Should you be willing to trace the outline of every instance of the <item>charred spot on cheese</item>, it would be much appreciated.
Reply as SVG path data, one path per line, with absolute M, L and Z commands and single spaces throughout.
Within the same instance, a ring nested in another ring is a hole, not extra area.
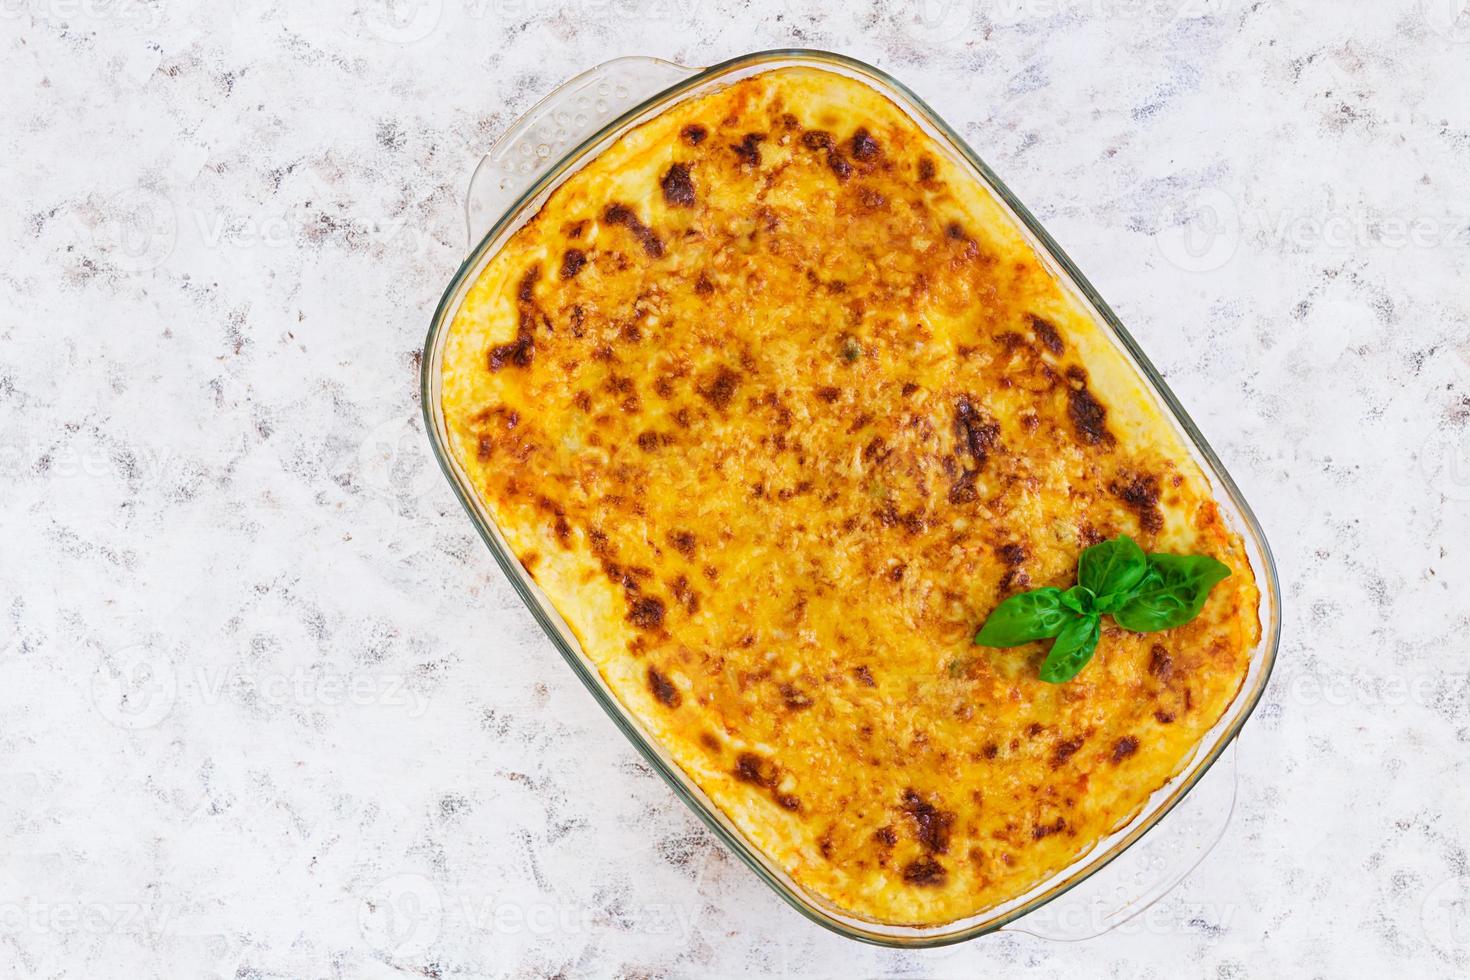
M 1003 575 L 997 589 L 997 595 L 1002 599 L 1006 598 L 1015 593 L 1027 590 L 1031 587 L 1031 580 L 1029 574 L 1023 569 L 1009 567 Z
M 1117 741 L 1114 745 L 1112 753 L 1112 762 L 1116 765 L 1135 754 L 1139 746 L 1138 740 L 1132 736 L 1125 736 Z
M 975 502 L 979 496 L 976 484 L 979 474 L 978 470 L 966 469 L 955 473 L 946 495 L 949 503 L 957 505 Z
M 864 665 L 859 665 L 853 668 L 852 672 L 859 682 L 865 686 L 871 688 L 876 687 L 876 682 L 868 666 Z
M 884 527 L 897 527 L 910 536 L 922 533 L 928 526 L 928 520 L 921 506 L 906 513 L 899 511 L 892 501 L 888 501 L 876 514 L 879 524 Z
M 822 154 L 829 169 L 838 177 L 839 181 L 846 181 L 851 175 L 853 167 L 843 155 L 830 133 L 819 130 L 809 130 L 802 135 L 802 144 L 809 150 Z
M 541 269 L 539 264 L 534 264 L 527 269 L 520 282 L 517 291 L 518 300 L 523 303 L 531 302 L 534 297 L 534 286 L 540 277 Z
M 955 819 L 954 812 L 940 809 L 922 798 L 916 791 L 911 788 L 905 791 L 902 800 L 902 809 L 914 823 L 917 840 L 932 853 L 947 853 L 949 846 L 951 833 Z
M 1012 542 L 1000 545 L 995 550 L 996 555 L 1005 565 L 1013 567 L 1025 563 L 1027 556 L 1027 548 L 1022 544 Z
M 1058 816 L 1054 821 L 1044 824 L 1037 824 L 1032 828 L 1031 835 L 1033 840 L 1039 841 L 1049 836 L 1061 833 L 1067 829 L 1067 823 L 1064 817 Z
M 906 883 L 922 887 L 941 887 L 947 882 L 947 872 L 943 865 L 933 858 L 925 856 L 911 861 L 903 868 L 903 878 Z
M 792 683 L 782 683 L 779 688 L 783 705 L 788 711 L 802 711 L 810 708 L 813 704 L 811 697 Z
M 652 576 L 651 572 L 645 568 L 624 565 L 605 557 L 600 560 L 601 568 L 608 579 L 622 587 L 628 595 L 631 608 L 628 619 L 631 623 L 637 619 L 653 620 L 656 615 L 661 622 L 663 606 L 662 601 L 655 598 L 648 600 L 648 604 L 640 605 L 636 595 L 641 590 L 642 582 Z M 594 530 L 589 533 L 589 538 L 595 538 L 600 532 Z M 652 622 L 648 625 L 657 626 L 658 622 Z
M 630 601 L 630 607 L 626 617 L 627 621 L 640 629 L 649 630 L 657 630 L 662 626 L 665 615 L 665 607 L 663 601 L 655 597 L 649 596 L 638 596 Z
M 1084 373 L 1080 379 L 1074 375 L 1074 369 L 1069 369 L 1068 374 L 1073 383 L 1067 387 L 1069 417 L 1073 423 L 1077 435 L 1084 444 L 1091 446 L 1110 446 L 1116 441 L 1106 425 L 1107 411 L 1089 391 Z
M 851 153 L 855 159 L 866 162 L 875 159 L 880 151 L 878 143 L 873 138 L 866 128 L 859 128 L 854 134 L 851 140 Z
M 649 665 L 646 675 L 649 689 L 660 703 L 670 708 L 678 708 L 682 702 L 682 697 L 676 686 L 663 674 L 654 667 Z
M 660 179 L 664 199 L 669 205 L 679 207 L 692 207 L 695 203 L 695 191 L 688 166 L 676 163 L 670 166 Z
M 1014 331 L 1006 331 L 996 335 L 994 339 L 1008 355 L 1020 351 L 1030 352 L 1031 348 L 1022 335 Z M 963 357 L 967 357 L 974 353 L 978 348 L 961 345 L 956 351 Z M 1051 375 L 1043 372 L 1043 376 L 1049 379 L 1054 378 L 1054 371 Z
M 1058 768 L 1066 763 L 1084 744 L 1084 740 L 1081 736 L 1063 741 L 1055 745 L 1051 764 L 1053 768 Z
M 691 587 L 686 576 L 681 574 L 674 579 L 670 586 L 672 592 L 675 598 L 690 616 L 699 611 L 699 596 Z
M 574 278 L 586 264 L 587 256 L 582 250 L 575 248 L 569 248 L 564 253 L 559 277 L 564 280 Z
M 762 161 L 759 146 L 766 138 L 764 134 L 752 132 L 746 134 L 740 142 L 735 144 L 730 144 L 730 148 L 734 151 L 742 166 L 758 167 Z
M 534 501 L 536 509 L 554 518 L 553 527 L 557 540 L 564 545 L 569 544 L 571 525 L 567 520 L 565 508 L 543 494 L 538 494 Z
M 751 752 L 742 752 L 736 757 L 735 777 L 740 781 L 767 788 L 775 787 L 779 779 L 779 769 L 773 761 Z
M 1109 483 L 1109 491 L 1119 498 L 1138 518 L 1142 529 L 1149 533 L 1156 533 L 1163 529 L 1163 517 L 1159 507 L 1159 484 L 1157 476 L 1133 473 Z
M 689 124 L 682 129 L 681 134 L 681 138 L 687 143 L 692 146 L 697 146 L 704 141 L 707 135 L 707 131 L 704 126 L 697 124 Z
M 1064 347 L 1061 337 L 1055 326 L 1046 319 L 1034 314 L 1028 314 L 1029 322 L 1033 331 L 1044 346 L 1054 354 L 1059 355 L 1063 353 Z
M 917 166 L 917 174 L 918 180 L 922 183 L 927 184 L 933 181 L 937 174 L 936 164 L 932 157 L 924 156 L 919 159 Z
M 1161 724 L 1165 725 L 1173 723 L 1175 719 L 1174 712 L 1161 709 L 1154 712 L 1154 718 Z
M 859 202 L 863 209 L 870 211 L 885 210 L 888 206 L 887 198 L 879 192 L 867 187 L 858 188 Z
M 814 151 L 831 150 L 835 144 L 829 132 L 816 130 L 809 130 L 802 135 L 802 142 L 805 147 Z
M 968 395 L 959 395 L 955 402 L 954 423 L 960 450 L 968 453 L 977 469 L 983 466 L 997 442 L 1000 432 L 1000 426 L 976 407 Z
M 697 390 L 701 397 L 718 410 L 723 410 L 729 405 L 740 382 L 740 374 L 727 367 L 721 366 L 707 384 L 699 386 Z
M 1149 673 L 1165 681 L 1171 678 L 1173 671 L 1173 661 L 1167 649 L 1159 644 L 1153 644 L 1150 649 L 1150 655 L 1148 667 Z
M 516 341 L 492 347 L 488 354 L 488 367 L 491 372 L 497 372 L 508 365 L 523 368 L 529 367 L 533 361 L 535 350 L 535 342 L 530 330 L 523 327 L 518 331 Z
M 880 436 L 875 436 L 862 448 L 861 457 L 865 462 L 872 464 L 881 464 L 891 456 L 893 451 L 887 447 L 886 441 Z
M 952 221 L 946 225 L 945 230 L 946 238 L 960 245 L 960 257 L 964 259 L 975 259 L 980 253 L 979 245 L 972 236 L 968 234 L 960 223 Z
M 650 227 L 644 224 L 631 209 L 621 203 L 611 203 L 604 209 L 603 218 L 607 223 L 626 227 L 640 243 L 647 254 L 655 258 L 661 258 L 664 253 L 663 243 Z

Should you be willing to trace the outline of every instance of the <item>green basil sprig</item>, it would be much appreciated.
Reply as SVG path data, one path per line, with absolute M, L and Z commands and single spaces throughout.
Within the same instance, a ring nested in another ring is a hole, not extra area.
M 1205 555 L 1146 554 L 1130 536 L 1123 535 L 1085 549 L 1078 561 L 1078 584 L 1067 590 L 1046 587 L 1012 596 L 996 606 L 976 635 L 975 644 L 993 647 L 1009 647 L 1044 639 L 1055 639 L 1038 675 L 1044 682 L 1062 683 L 1071 679 L 1091 660 L 1099 640 L 1102 615 L 1111 615 L 1118 626 L 1136 632 L 1154 632 L 1182 625 L 1197 617 L 1213 587 L 1231 574 L 1229 567 Z

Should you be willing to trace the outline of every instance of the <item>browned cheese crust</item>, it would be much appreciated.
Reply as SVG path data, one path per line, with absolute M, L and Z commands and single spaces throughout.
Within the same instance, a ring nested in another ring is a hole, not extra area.
M 805 889 L 841 910 L 877 921 L 934 925 L 981 911 L 1024 892 L 1108 835 L 1184 764 L 1239 690 L 1259 634 L 1257 589 L 1238 537 L 1221 520 L 1209 486 L 1146 385 L 983 186 L 893 104 L 861 83 L 813 69 L 781 69 L 680 104 L 623 137 L 568 180 L 488 264 L 453 322 L 444 360 L 444 406 L 454 451 L 512 548 L 561 613 L 619 698 L 750 840 Z M 1071 585 L 1081 548 L 1124 531 L 1151 550 L 1213 554 L 1234 570 L 1189 626 L 1149 636 L 1105 628 L 1095 660 L 1072 682 L 1054 687 L 1036 678 L 1046 643 L 996 651 L 972 645 L 975 628 L 1004 596 L 1043 585 Z

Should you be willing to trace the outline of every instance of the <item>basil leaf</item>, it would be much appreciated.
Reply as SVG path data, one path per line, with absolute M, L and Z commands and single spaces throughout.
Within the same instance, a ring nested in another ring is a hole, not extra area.
M 1133 632 L 1151 632 L 1168 629 L 1187 623 L 1199 614 L 1212 588 L 1231 573 L 1229 567 L 1211 557 L 1199 555 L 1153 554 L 1148 557 L 1148 569 L 1143 581 L 1120 608 L 1113 611 L 1113 616 L 1118 625 Z
M 1039 671 L 1040 679 L 1045 682 L 1057 684 L 1070 680 L 1089 662 L 1093 655 L 1100 637 L 1100 617 L 1094 613 L 1089 615 L 1077 617 L 1067 624 L 1057 637 Z
M 1061 589 L 1046 587 L 1015 595 L 1000 603 L 987 619 L 974 638 L 976 644 L 994 647 L 1009 647 L 1056 636 L 1074 615 L 1061 604 Z
M 1060 599 L 1063 606 L 1080 615 L 1088 615 L 1095 611 L 1095 596 L 1091 590 L 1081 585 L 1077 585 L 1063 592 Z
M 975 643 L 992 647 L 1009 647 L 1047 638 L 1055 639 L 1039 671 L 1042 681 L 1060 684 L 1073 678 L 1092 658 L 1100 638 L 1102 616 L 1110 614 L 1118 627 L 1142 634 L 1180 626 L 1197 617 L 1214 586 L 1231 574 L 1229 567 L 1213 558 L 1201 555 L 1145 554 L 1133 539 L 1123 535 L 1085 549 L 1078 559 L 1078 582 L 1064 591 L 1050 586 L 1011 597 L 996 607 L 975 636 Z
M 1091 591 L 1098 598 L 1097 607 L 1101 612 L 1110 612 L 1123 604 L 1134 589 L 1143 581 L 1148 569 L 1148 559 L 1137 543 L 1126 534 L 1092 546 L 1082 552 L 1078 562 L 1078 583 Z

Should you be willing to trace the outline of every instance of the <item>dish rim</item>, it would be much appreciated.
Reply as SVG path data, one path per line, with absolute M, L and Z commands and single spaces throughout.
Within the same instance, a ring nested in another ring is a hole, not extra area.
M 880 69 L 849 56 L 816 49 L 782 48 L 751 52 L 701 69 L 680 67 L 690 73 L 616 115 L 544 167 L 486 231 L 451 278 L 435 310 L 425 342 L 421 364 L 420 393 L 425 430 L 439 466 L 502 572 L 568 665 L 642 757 L 711 832 L 779 896 L 808 919 L 846 938 L 894 948 L 930 948 L 967 941 L 999 930 L 1047 905 L 1113 864 L 1178 805 L 1229 748 L 1258 704 L 1275 666 L 1281 631 L 1281 595 L 1276 565 L 1262 527 L 1229 472 L 1143 350 L 1074 262 L 984 160 L 916 93 Z M 1096 316 L 1101 332 L 1120 347 L 1199 463 L 1229 523 L 1242 537 L 1259 589 L 1261 633 L 1240 691 L 1214 726 L 1203 734 L 1178 771 L 1154 791 L 1138 812 L 1060 869 L 1006 902 L 953 922 L 927 926 L 898 926 L 870 921 L 831 906 L 794 883 L 748 839 L 640 726 L 636 718 L 614 694 L 504 541 L 475 490 L 457 469 L 442 433 L 442 342 L 471 280 L 489 260 L 491 243 L 510 234 L 531 205 L 597 156 L 593 151 L 655 110 L 664 111 L 685 95 L 737 71 L 757 66 L 837 68 L 878 90 L 922 128 L 941 138 L 1012 214 L 1037 250 Z

